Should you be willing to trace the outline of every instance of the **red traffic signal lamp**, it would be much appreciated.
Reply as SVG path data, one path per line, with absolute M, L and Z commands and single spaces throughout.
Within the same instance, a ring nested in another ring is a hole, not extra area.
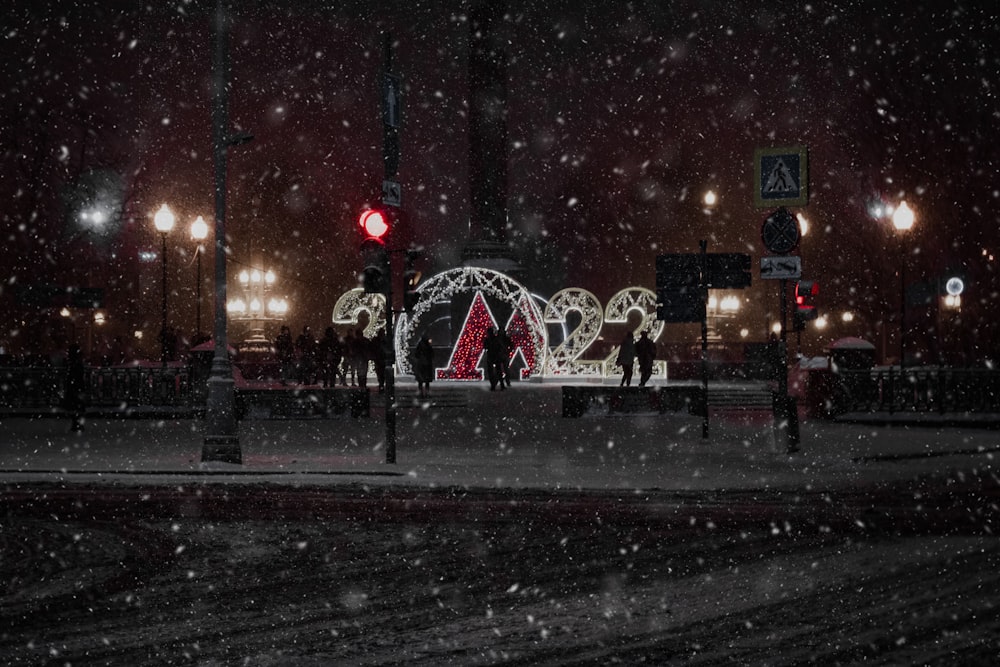
M 388 215 L 380 209 L 368 209 L 363 211 L 359 218 L 359 225 L 367 239 L 377 240 L 384 243 L 384 238 L 390 230 L 390 226 Z
M 819 290 L 818 283 L 811 281 L 797 281 L 795 288 L 795 297 L 796 309 L 793 315 L 793 331 L 804 331 L 806 321 L 817 319 L 818 314 L 817 308 L 813 300 L 818 294 Z
M 391 269 L 388 251 L 385 244 L 386 238 L 391 230 L 391 224 L 388 214 L 379 208 L 363 210 L 358 219 L 358 223 L 364 237 L 361 246 L 361 253 L 364 265 L 361 278 L 365 293 L 388 293 L 391 279 Z

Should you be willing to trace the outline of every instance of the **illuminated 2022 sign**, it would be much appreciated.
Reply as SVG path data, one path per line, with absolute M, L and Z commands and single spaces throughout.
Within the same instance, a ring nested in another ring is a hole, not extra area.
M 394 344 L 398 373 L 412 374 L 408 352 L 428 327 L 436 307 L 449 304 L 455 299 L 472 300 L 446 366 L 436 368 L 436 378 L 443 380 L 483 380 L 483 371 L 481 367 L 484 340 L 491 326 L 504 330 L 511 342 L 510 361 L 521 361 L 521 378 L 539 377 L 549 378 L 578 376 L 600 378 L 616 375 L 617 346 L 602 360 L 582 359 L 599 337 L 604 324 L 626 324 L 630 312 L 638 312 L 642 319 L 636 331 L 647 331 L 654 342 L 660 337 L 665 323 L 656 320 L 656 295 L 649 288 L 633 287 L 618 291 L 604 307 L 593 293 L 579 288 L 562 289 L 541 307 L 525 287 L 505 274 L 485 268 L 463 267 L 440 273 L 423 282 L 419 287 L 420 299 L 410 315 L 401 315 L 396 327 Z M 368 313 L 368 323 L 364 333 L 369 338 L 384 329 L 386 316 L 384 297 L 379 294 L 366 294 L 359 287 L 342 295 L 334 307 L 333 324 L 357 326 L 362 313 Z M 547 325 L 567 326 L 567 317 L 572 311 L 579 314 L 580 322 L 555 348 L 549 349 Z M 490 301 L 504 304 L 511 313 L 506 322 L 499 323 L 489 305 Z M 658 376 L 665 376 L 665 362 L 657 362 L 653 373 Z

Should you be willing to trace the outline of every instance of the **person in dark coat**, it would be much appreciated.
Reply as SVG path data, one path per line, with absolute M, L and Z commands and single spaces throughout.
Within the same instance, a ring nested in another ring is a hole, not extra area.
M 434 351 L 430 340 L 425 333 L 421 338 L 414 350 L 413 357 L 414 375 L 418 385 L 418 392 L 421 398 L 429 396 L 429 385 L 433 379 L 434 369 Z
M 656 347 L 652 340 L 648 338 L 648 333 L 644 330 L 635 345 L 636 354 L 640 371 L 640 379 L 639 386 L 644 387 L 652 375 L 653 367 L 656 354 Z
M 333 327 L 329 325 L 324 332 L 324 335 L 319 344 L 320 371 L 322 378 L 322 384 L 324 388 L 335 386 L 338 370 L 342 360 L 343 352 L 339 338 Z
M 378 385 L 378 392 L 383 394 L 385 387 L 386 355 L 385 354 L 385 332 L 381 328 L 376 335 L 369 343 L 369 356 L 373 363 Z
M 295 341 L 295 347 L 297 351 L 299 364 L 298 371 L 298 380 L 300 384 L 311 384 L 314 378 L 316 369 L 316 342 L 309 326 L 304 326 L 302 331 Z
M 502 357 L 504 353 L 501 340 L 498 335 L 495 327 L 490 327 L 485 336 L 483 342 L 483 349 L 485 353 L 487 378 L 489 380 L 491 392 L 495 390 L 499 383 L 501 390 L 505 389 L 502 376 Z
M 509 363 L 513 345 L 511 340 L 504 330 L 499 330 L 497 334 L 499 348 L 501 352 L 500 365 L 500 382 L 507 387 L 511 387 Z
M 85 368 L 82 350 L 78 345 L 72 345 L 68 351 L 67 360 L 66 377 L 64 391 L 64 407 L 71 419 L 71 431 L 78 432 L 83 430 L 83 416 L 85 408 Z
M 362 388 L 367 387 L 368 368 L 371 357 L 371 349 L 368 339 L 364 336 L 363 329 L 357 329 L 354 337 L 353 356 L 354 368 L 357 378 L 357 385 Z
M 633 374 L 633 370 L 636 353 L 634 337 L 631 331 L 624 336 L 622 341 L 616 363 L 622 367 L 623 371 L 623 376 L 620 386 L 630 386 Z

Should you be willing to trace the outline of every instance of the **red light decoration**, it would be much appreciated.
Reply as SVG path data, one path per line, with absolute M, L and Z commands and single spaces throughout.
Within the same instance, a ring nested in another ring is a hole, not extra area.
M 479 366 L 484 353 L 483 346 L 489 328 L 497 326 L 495 319 L 481 292 L 476 292 L 459 337 L 452 352 L 452 356 L 447 367 L 436 369 L 436 378 L 443 380 L 483 380 L 484 372 Z M 521 380 L 530 378 L 537 362 L 530 324 L 523 313 L 531 311 L 525 305 L 523 296 L 517 307 L 513 312 L 505 330 L 513 348 L 510 354 L 511 362 L 520 353 L 524 366 L 520 371 Z
M 436 368 L 436 378 L 443 380 L 483 380 L 485 374 L 478 366 L 483 353 L 483 344 L 486 334 L 490 327 L 496 326 L 495 320 L 485 300 L 480 292 L 476 292 L 457 342 L 454 347 L 447 368 Z
M 519 352 L 525 365 L 520 370 L 520 376 L 522 380 L 528 379 L 537 363 L 530 325 L 524 314 L 526 312 L 531 313 L 530 309 L 526 308 L 524 303 L 525 297 L 521 298 L 517 308 L 512 314 L 506 328 L 506 333 L 512 344 L 513 348 L 510 359 L 511 364 Z

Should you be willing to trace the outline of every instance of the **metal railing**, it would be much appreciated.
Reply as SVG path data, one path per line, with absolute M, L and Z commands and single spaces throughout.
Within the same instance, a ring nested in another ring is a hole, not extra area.
M 834 379 L 831 398 L 833 415 L 851 412 L 900 412 L 975 413 L 1000 412 L 1000 370 L 941 367 L 920 367 L 908 368 L 888 367 L 869 370 L 839 370 L 833 374 Z
M 199 404 L 203 400 L 198 391 L 193 391 L 189 369 L 183 366 L 153 367 L 86 367 L 84 373 L 83 399 L 86 405 L 93 407 L 112 407 L 125 408 L 143 406 L 187 407 Z M 59 367 L 0 367 L 0 409 L 48 409 L 60 407 L 64 402 L 66 379 L 66 369 Z

